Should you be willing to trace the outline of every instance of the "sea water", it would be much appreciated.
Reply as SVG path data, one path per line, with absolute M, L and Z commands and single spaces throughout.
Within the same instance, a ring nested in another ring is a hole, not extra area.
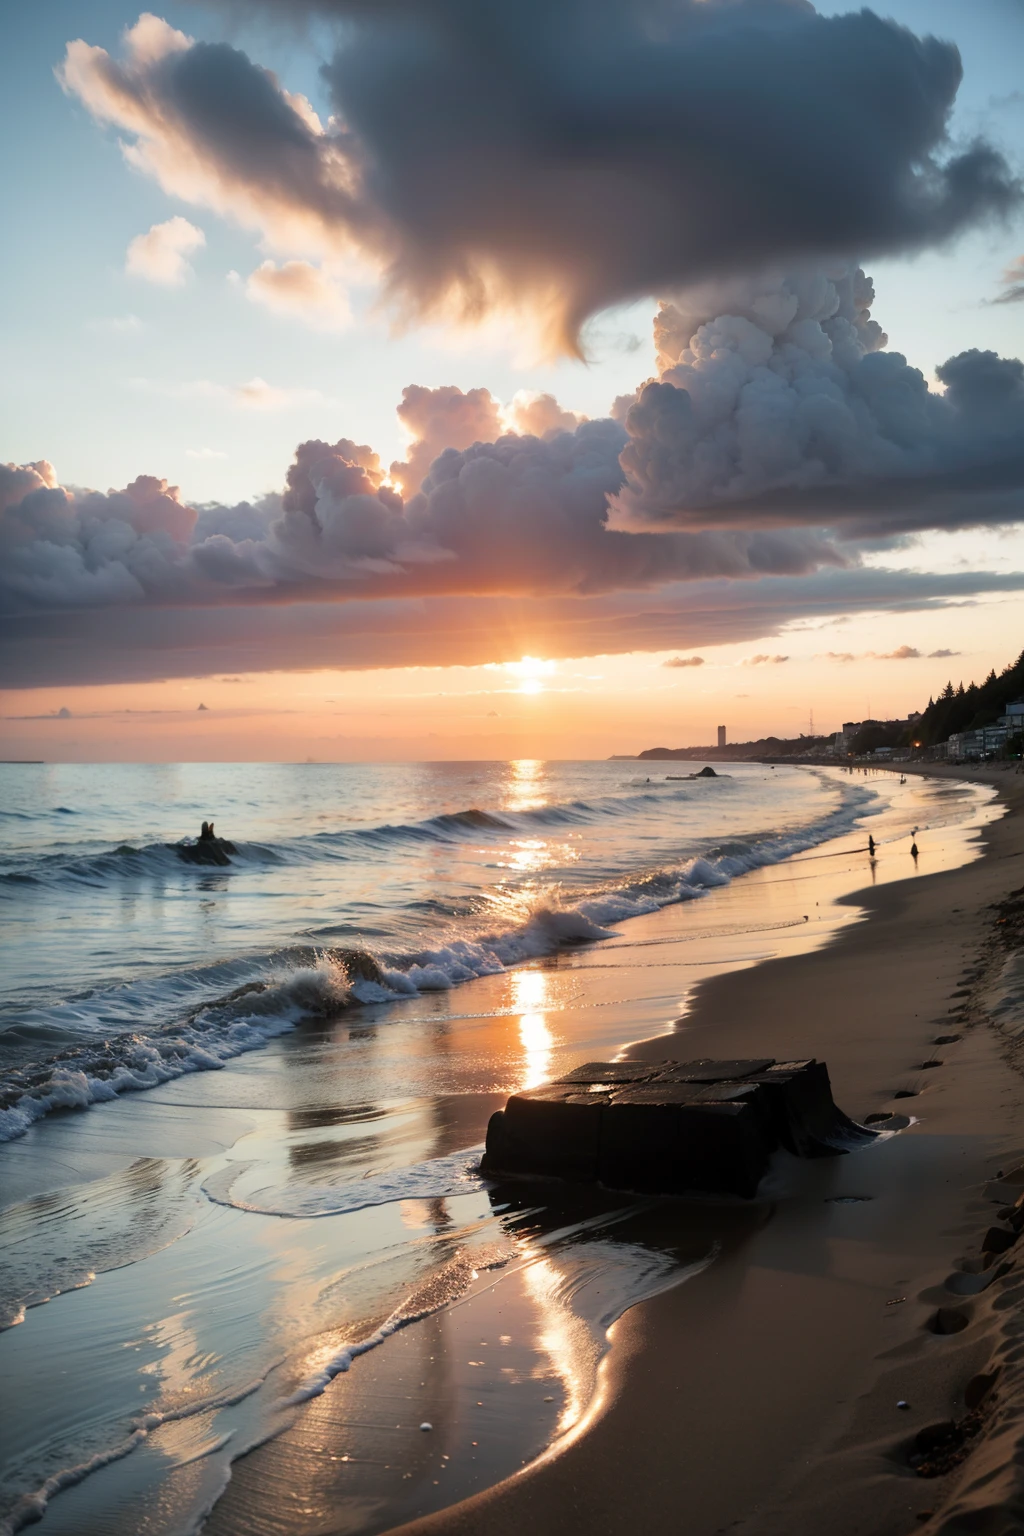
M 632 1303 L 698 1272 L 757 1215 L 729 1212 L 670 1221 L 661 1235 L 648 1204 L 596 1191 L 583 1202 L 494 1186 L 476 1172 L 486 1116 L 516 1088 L 670 1026 L 691 978 L 828 939 L 825 873 L 839 861 L 867 870 L 862 847 L 873 830 L 883 870 L 912 872 L 908 840 L 917 827 L 927 867 L 949 829 L 948 865 L 969 855 L 954 836 L 988 794 L 968 786 L 749 764 L 721 765 L 715 778 L 685 778 L 701 764 L 588 763 L 1 767 L 0 1197 L 0 1366 L 11 1389 L 0 1412 L 0 1531 L 42 1515 L 53 1531 L 192 1531 L 210 1510 L 211 1533 L 383 1529 L 503 1477 L 584 1420 L 610 1323 Z M 195 866 L 178 846 L 209 819 L 235 847 L 226 866 Z
M 648 776 L 639 764 L 515 762 L 402 765 L 5 765 L 0 768 L 0 1138 L 15 1136 L 52 1105 L 81 1104 L 222 1062 L 290 1026 L 305 1012 L 447 988 L 574 942 L 598 939 L 615 923 L 668 904 L 693 900 L 747 870 L 785 858 L 846 831 L 879 800 L 875 789 L 849 779 L 736 764 L 714 778 L 669 779 L 662 763 Z M 227 867 L 186 864 L 176 844 L 197 834 L 204 819 L 237 848 Z M 372 956 L 378 966 L 360 975 L 356 952 Z M 669 765 L 684 776 L 699 765 Z M 267 990 L 234 995 L 255 983 Z

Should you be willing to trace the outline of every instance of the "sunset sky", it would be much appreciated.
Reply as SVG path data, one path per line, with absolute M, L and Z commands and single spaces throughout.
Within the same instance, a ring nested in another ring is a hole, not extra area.
M 710 741 L 723 722 L 734 740 L 906 714 L 944 686 L 1003 666 L 1024 648 L 1024 9 L 1019 0 L 891 0 L 880 14 L 802 0 L 289 0 L 173 5 L 143 15 L 118 0 L 52 0 L 5 14 L 0 69 L 5 227 L 0 266 L 0 701 L 6 757 L 85 760 L 583 757 Z

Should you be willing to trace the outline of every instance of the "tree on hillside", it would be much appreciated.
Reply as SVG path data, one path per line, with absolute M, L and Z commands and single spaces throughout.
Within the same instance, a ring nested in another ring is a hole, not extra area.
M 1004 713 L 1009 703 L 1024 694 L 1024 650 L 1021 655 L 998 675 L 992 670 L 982 684 L 971 683 L 966 689 L 962 681 L 955 690 L 950 680 L 937 700 L 931 700 L 922 715 L 905 734 L 905 742 L 927 746 L 946 740 L 951 734 L 980 728 L 992 723 Z

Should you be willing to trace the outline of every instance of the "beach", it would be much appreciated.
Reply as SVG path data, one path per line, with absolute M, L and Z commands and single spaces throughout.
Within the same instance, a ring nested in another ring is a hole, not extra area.
M 979 1242 L 1008 1197 L 984 1189 L 1024 1153 L 1018 1118 L 1024 1090 L 985 1014 L 998 989 L 991 906 L 1022 883 L 1017 780 L 1001 773 L 886 783 L 871 823 L 881 852 L 869 866 L 863 824 L 622 923 L 601 941 L 563 946 L 456 986 L 298 1022 L 215 1071 L 196 1071 L 75 1114 L 52 1113 L 3 1148 L 8 1253 L 24 1257 L 27 1310 L 0 1338 L 0 1362 L 23 1395 L 7 1399 L 9 1529 L 43 1512 L 46 1530 L 77 1532 L 204 1530 L 215 1533 L 564 1529 L 571 1521 L 602 1531 L 676 1528 L 683 1507 L 692 1530 L 903 1532 L 944 1506 L 972 1460 L 940 1482 L 916 1476 L 906 1447 L 921 1427 L 963 1414 L 965 1390 L 999 1344 L 998 1300 L 1012 1273 L 982 1292 Z M 827 1060 L 837 1103 L 854 1118 L 893 1114 L 888 1134 L 862 1153 L 810 1162 L 779 1156 L 754 1203 L 639 1201 L 607 1192 L 481 1184 L 473 1171 L 488 1116 L 514 1087 L 619 1053 L 653 1058 L 764 1055 Z M 969 1319 L 957 1334 L 934 1334 L 927 1321 L 951 1306 Z M 908 829 L 932 817 L 915 862 Z
M 585 1435 L 563 1452 L 467 1505 L 405 1528 L 409 1532 L 558 1531 L 572 1525 L 618 1533 L 641 1518 L 646 1529 L 707 1531 L 876 1533 L 1021 1529 L 1020 1397 L 1000 1405 L 997 1379 L 988 1406 L 1001 1432 L 943 1479 L 920 1479 L 908 1462 L 923 1427 L 964 1416 L 1002 1343 L 1003 1319 L 1021 1290 L 1013 1270 L 980 1290 L 1007 1261 L 992 1260 L 979 1278 L 982 1237 L 1021 1185 L 990 1186 L 1024 1154 L 1024 1083 L 1007 1059 L 1013 1036 L 990 1025 L 986 1002 L 997 990 L 1006 955 L 992 944 L 994 906 L 1024 881 L 1023 785 L 998 769 L 972 775 L 999 786 L 1011 814 L 987 828 L 985 857 L 968 867 L 856 896 L 869 921 L 844 931 L 824 950 L 716 978 L 699 988 L 686 1028 L 693 1054 L 749 1055 L 770 1040 L 780 1056 L 827 1055 L 837 1100 L 857 1118 L 894 1109 L 893 1094 L 904 1091 L 918 1124 L 880 1159 L 840 1159 L 812 1165 L 806 1187 L 726 1262 L 735 1272 L 725 1281 L 721 1265 L 677 1291 L 637 1306 L 617 1324 L 602 1383 L 602 1400 Z M 953 1335 L 937 1334 L 928 1326 L 940 1307 L 960 1311 L 968 1323 Z M 959 1038 L 937 1047 L 937 1035 Z

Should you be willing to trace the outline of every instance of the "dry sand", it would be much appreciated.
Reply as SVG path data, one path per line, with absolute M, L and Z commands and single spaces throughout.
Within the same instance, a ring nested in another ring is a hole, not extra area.
M 701 986 L 686 1022 L 686 1055 L 745 1056 L 771 1049 L 778 1058 L 825 1057 L 839 1106 L 857 1117 L 907 1109 L 918 1122 L 886 1144 L 883 1157 L 869 1153 L 792 1167 L 772 1219 L 696 1279 L 632 1310 L 616 1324 L 599 1395 L 581 1433 L 520 1474 L 465 1502 L 401 1528 L 404 1536 L 589 1532 L 756 1532 L 760 1536 L 891 1536 L 910 1531 L 999 1533 L 1024 1530 L 1024 1281 L 1011 1247 L 1005 1254 L 982 1253 L 992 1225 L 1015 1237 L 1005 1213 L 1024 1184 L 991 1182 L 1014 1169 L 1024 1155 L 1024 1086 L 1014 1028 L 1024 1029 L 1024 969 L 1013 958 L 1021 933 L 993 907 L 1024 884 L 1024 779 L 998 768 L 954 775 L 997 783 L 1009 814 L 986 829 L 986 857 L 965 868 L 881 887 L 855 899 L 870 920 L 845 928 L 828 948 L 713 978 Z M 929 1440 L 920 1431 L 951 1421 L 964 1426 L 930 1458 L 937 1477 L 920 1476 L 911 1460 Z M 663 1038 L 632 1048 L 632 1054 L 683 1055 Z

